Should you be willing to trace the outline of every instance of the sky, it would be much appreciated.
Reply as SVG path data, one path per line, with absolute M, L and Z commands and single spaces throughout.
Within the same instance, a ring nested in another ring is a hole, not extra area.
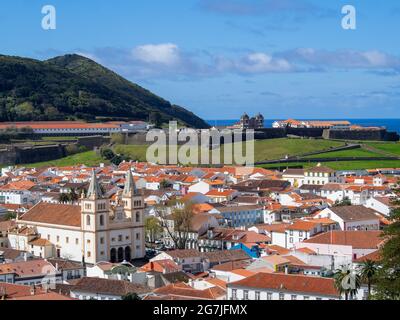
M 68 53 L 77 53 L 92 59 L 175 104 L 183 106 L 205 119 L 237 119 L 245 112 L 251 115 L 261 112 L 266 119 L 305 118 L 311 119 L 326 118 L 400 118 L 400 2 L 396 0 L 189 0 L 45 0 L 1 0 L 0 5 L 0 54 L 20 56 L 43 60 Z M 56 10 L 56 30 L 42 29 L 42 7 L 51 4 Z M 342 27 L 343 5 L 352 5 L 356 10 L 356 30 L 347 30 Z

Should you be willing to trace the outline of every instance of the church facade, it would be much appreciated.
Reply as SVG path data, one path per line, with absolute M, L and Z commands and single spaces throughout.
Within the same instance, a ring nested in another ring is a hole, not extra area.
M 240 120 L 240 125 L 241 129 L 260 129 L 264 128 L 264 117 L 262 114 L 258 113 L 255 117 L 251 117 L 251 119 L 246 113 L 244 114 L 243 114 Z
M 128 171 L 124 189 L 121 196 L 117 198 L 117 205 L 110 206 L 110 200 L 105 197 L 99 185 L 94 171 L 93 171 L 89 188 L 86 196 L 82 194 L 79 205 L 52 204 L 40 202 L 21 217 L 16 218 L 16 227 L 8 232 L 9 248 L 26 251 L 43 258 L 58 257 L 64 258 L 74 261 L 83 261 L 90 264 L 94 264 L 101 261 L 122 262 L 145 257 L 144 205 L 144 198 L 135 186 L 131 171 Z

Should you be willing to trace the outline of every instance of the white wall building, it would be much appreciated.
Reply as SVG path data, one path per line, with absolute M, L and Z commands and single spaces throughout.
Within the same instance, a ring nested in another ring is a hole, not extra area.
M 143 197 L 137 190 L 132 179 L 132 175 L 129 170 L 121 200 L 117 201 L 118 205 L 111 207 L 108 199 L 104 198 L 94 172 L 90 184 L 87 197 L 81 199 L 81 206 L 76 206 L 59 204 L 39 203 L 16 221 L 17 227 L 9 235 L 11 247 L 15 249 L 41 254 L 43 258 L 54 257 L 68 258 L 73 261 L 84 261 L 90 264 L 94 264 L 99 261 L 120 261 L 141 258 L 145 256 L 144 203 Z M 34 248 L 38 241 L 41 248 Z

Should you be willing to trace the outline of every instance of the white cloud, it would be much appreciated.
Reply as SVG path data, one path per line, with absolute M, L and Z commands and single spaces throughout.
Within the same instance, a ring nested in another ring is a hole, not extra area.
M 179 49 L 176 44 L 168 43 L 163 44 L 151 44 L 143 45 L 135 47 L 132 51 L 134 58 L 143 62 L 151 64 L 151 63 L 160 64 L 168 66 L 176 65 L 180 62 L 181 58 Z
M 310 66 L 342 68 L 367 69 L 376 69 L 381 68 L 385 69 L 400 68 L 400 58 L 376 50 L 366 51 L 344 50 L 329 51 L 325 50 L 319 50 L 311 48 L 299 48 L 278 54 L 287 59 L 293 63 L 304 64 Z
M 89 53 L 84 50 L 80 50 L 85 56 L 103 64 L 127 77 L 138 79 L 154 79 L 158 78 L 187 79 L 221 76 L 228 74 L 248 75 L 257 74 L 307 72 L 319 72 L 323 70 L 359 69 L 380 74 L 398 74 L 400 70 L 400 58 L 380 51 L 335 50 L 331 51 L 311 48 L 299 48 L 282 52 L 271 53 L 258 51 L 258 52 L 219 54 L 203 51 L 184 51 L 178 45 L 171 43 L 162 43 L 160 44 L 144 44 L 129 49 L 107 48 L 99 48 Z
M 274 58 L 273 56 L 263 53 L 251 53 L 246 56 L 237 63 L 237 69 L 242 72 L 249 73 L 257 73 L 280 72 L 288 72 L 293 71 L 293 67 L 287 60 L 279 58 Z

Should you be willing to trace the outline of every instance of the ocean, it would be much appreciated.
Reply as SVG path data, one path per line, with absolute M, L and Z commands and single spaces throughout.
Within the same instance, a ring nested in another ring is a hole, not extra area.
M 386 127 L 388 131 L 394 131 L 400 133 L 400 119 L 320 119 L 323 120 L 346 120 L 350 121 L 353 125 L 367 126 L 371 126 Z M 206 120 L 212 126 L 227 126 L 232 125 L 238 122 L 238 120 Z M 277 121 L 277 118 L 273 120 L 265 120 L 265 127 L 268 128 L 272 127 L 273 122 Z M 287 120 L 285 119 L 278 119 L 279 120 Z M 303 120 L 302 118 L 297 120 Z M 311 120 L 310 118 L 306 120 Z

